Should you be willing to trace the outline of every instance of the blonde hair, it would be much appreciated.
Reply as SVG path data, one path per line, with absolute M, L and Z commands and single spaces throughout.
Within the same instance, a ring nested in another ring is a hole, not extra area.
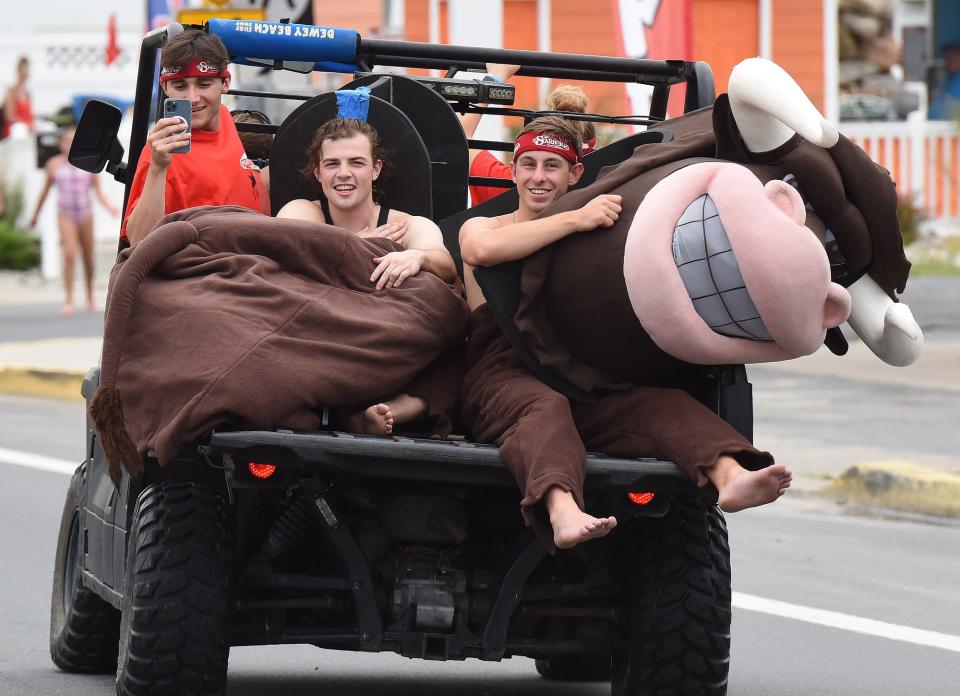
M 581 157 L 583 144 L 580 138 L 580 133 L 575 123 L 558 116 L 545 116 L 536 119 L 527 124 L 519 133 L 517 138 L 529 132 L 538 133 L 545 133 L 568 143 L 574 148 L 577 158 Z
M 550 111 L 562 111 L 580 113 L 586 113 L 590 106 L 589 97 L 581 87 L 576 85 L 560 85 L 551 92 L 546 101 L 546 109 Z M 580 141 L 585 144 L 596 137 L 596 131 L 593 123 L 586 121 L 569 121 L 578 132 Z

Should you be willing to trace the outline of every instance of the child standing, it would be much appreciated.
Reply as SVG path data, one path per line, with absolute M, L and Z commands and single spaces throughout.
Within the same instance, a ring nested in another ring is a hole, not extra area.
M 30 227 L 36 227 L 39 215 L 51 187 L 56 186 L 58 202 L 58 223 L 63 253 L 63 275 L 65 287 L 65 303 L 60 313 L 67 315 L 74 312 L 73 290 L 74 270 L 78 247 L 83 259 L 86 295 L 86 307 L 88 311 L 95 311 L 96 307 L 93 295 L 94 256 L 93 251 L 93 216 L 91 192 L 95 192 L 99 201 L 112 216 L 116 217 L 119 213 L 106 197 L 100 187 L 97 175 L 77 169 L 68 162 L 67 156 L 73 141 L 75 129 L 69 126 L 62 133 L 59 144 L 60 154 L 50 159 L 45 166 L 46 179 L 30 223 Z

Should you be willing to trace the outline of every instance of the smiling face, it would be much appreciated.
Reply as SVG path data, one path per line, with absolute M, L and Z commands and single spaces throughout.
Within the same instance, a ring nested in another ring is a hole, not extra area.
M 222 94 L 229 89 L 230 78 L 209 77 L 187 77 L 168 81 L 164 85 L 164 91 L 168 98 L 187 99 L 191 101 L 191 109 L 192 129 L 216 131 L 219 127 L 220 107 Z
M 533 215 L 538 214 L 550 204 L 562 195 L 578 181 L 583 171 L 583 165 L 579 163 L 572 165 L 564 158 L 551 151 L 524 151 L 511 165 L 511 171 L 517 187 L 521 208 Z
M 382 167 L 382 161 L 373 159 L 371 142 L 364 134 L 357 134 L 350 137 L 324 140 L 321 145 L 319 163 L 314 172 L 324 194 L 331 206 L 343 209 L 350 209 L 372 200 L 373 182 L 379 177 Z

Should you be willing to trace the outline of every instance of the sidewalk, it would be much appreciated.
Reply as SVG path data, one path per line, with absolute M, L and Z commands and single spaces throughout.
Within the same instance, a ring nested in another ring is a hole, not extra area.
M 80 385 L 87 370 L 99 363 L 102 340 L 101 331 L 109 275 L 116 253 L 116 243 L 112 241 L 98 241 L 96 248 L 94 296 L 98 311 L 90 314 L 85 311 L 81 278 L 76 278 L 74 291 L 77 310 L 73 316 L 63 318 L 59 312 L 65 297 L 61 281 L 47 281 L 37 272 L 0 271 L 0 322 L 0 352 L 0 394 L 10 394 L 81 400 Z M 35 328 L 31 333 L 15 324 L 25 316 L 30 316 Z M 40 325 L 44 338 L 32 338 Z

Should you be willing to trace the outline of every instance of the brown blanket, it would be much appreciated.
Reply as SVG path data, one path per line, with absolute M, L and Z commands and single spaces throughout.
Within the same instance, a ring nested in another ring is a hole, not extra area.
M 99 387 L 90 412 L 99 433 L 114 481 L 119 479 L 122 464 L 133 474 L 141 470 L 143 456 L 151 449 L 163 466 L 178 449 L 226 421 L 252 428 L 314 428 L 320 423 L 313 409 L 369 402 L 398 391 L 448 349 L 462 347 L 468 312 L 458 291 L 430 273 L 422 272 L 398 288 L 376 291 L 369 278 L 374 266 L 372 258 L 400 248 L 386 239 L 362 239 L 337 227 L 271 218 L 237 207 L 202 207 L 168 215 L 146 239 L 122 253 L 111 275 Z

